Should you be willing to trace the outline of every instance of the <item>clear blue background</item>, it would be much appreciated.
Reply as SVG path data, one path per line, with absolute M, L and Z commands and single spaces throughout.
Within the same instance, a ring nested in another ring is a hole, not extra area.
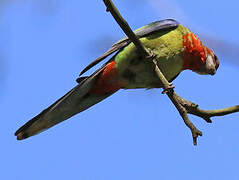
M 191 133 L 182 121 L 180 116 L 166 96 L 161 94 L 161 90 L 122 90 L 97 105 L 41 134 L 22 141 L 17 141 L 13 135 L 15 131 L 23 124 L 72 88 L 79 73 L 87 64 L 99 56 L 114 42 L 124 36 L 121 30 L 109 14 L 105 12 L 104 2 L 97 0 L 80 1 L 76 0 L 29 0 L 7 1 L 1 0 L 0 5 L 0 76 L 1 93 L 0 97 L 1 121 L 0 179 L 9 180 L 23 179 L 27 180 L 68 179 L 95 180 L 138 180 L 159 179 L 163 180 L 176 179 L 211 180 L 239 180 L 238 168 L 239 152 L 239 114 L 232 114 L 228 116 L 213 118 L 213 124 L 206 124 L 202 119 L 190 115 L 191 119 L 204 134 L 198 141 L 198 147 L 192 145 Z M 221 108 L 239 103 L 238 85 L 239 69 L 237 44 L 239 40 L 238 31 L 239 25 L 237 13 L 239 4 L 237 0 L 227 1 L 206 0 L 194 1 L 184 0 L 180 1 L 138 0 L 115 0 L 116 5 L 134 30 L 135 29 L 156 20 L 167 18 L 174 18 L 186 25 L 202 38 L 206 44 L 210 44 L 218 56 L 221 63 L 220 68 L 215 76 L 200 76 L 189 71 L 184 71 L 174 83 L 177 92 L 182 96 L 199 104 L 202 108 L 209 109 Z

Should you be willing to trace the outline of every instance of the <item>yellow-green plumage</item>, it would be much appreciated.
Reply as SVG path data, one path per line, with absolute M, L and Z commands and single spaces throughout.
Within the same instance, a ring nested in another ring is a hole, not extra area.
M 191 31 L 181 25 L 179 25 L 176 29 L 172 30 L 159 31 L 147 36 L 139 39 L 143 45 L 154 53 L 157 57 L 158 64 L 160 68 L 165 76 L 169 81 L 173 80 L 182 70 L 183 63 L 182 54 L 184 50 L 183 45 L 183 35 Z M 152 67 L 152 62 L 147 62 L 147 60 L 138 60 L 139 56 L 133 43 L 131 43 L 127 46 L 115 56 L 115 60 L 121 77 L 123 81 L 128 81 L 128 82 L 125 88 L 127 89 L 132 88 L 148 88 L 161 87 L 158 80 Z
M 130 88 L 158 88 L 162 87 L 154 71 L 154 67 L 152 61 L 141 59 L 137 54 L 136 48 L 130 41 L 130 39 L 125 38 L 114 45 L 106 52 L 102 56 L 98 58 L 84 69 L 81 74 L 82 74 L 114 52 L 120 51 L 116 55 L 91 75 L 87 77 L 80 77 L 77 82 L 80 83 L 50 106 L 29 121 L 16 131 L 15 136 L 16 134 L 18 141 L 37 134 L 69 118 L 74 115 L 83 111 L 109 96 L 121 88 L 129 89 Z M 200 74 L 215 74 L 217 69 L 219 66 L 219 61 L 213 52 L 202 44 L 189 30 L 178 23 L 177 21 L 169 19 L 155 22 L 138 29 L 135 33 L 140 39 L 143 45 L 156 55 L 158 64 L 163 73 L 168 80 L 171 81 L 184 69 L 190 69 Z

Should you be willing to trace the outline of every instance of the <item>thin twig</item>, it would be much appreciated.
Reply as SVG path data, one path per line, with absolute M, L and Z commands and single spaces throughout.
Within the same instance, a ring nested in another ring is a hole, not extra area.
M 202 136 L 202 132 L 195 127 L 193 123 L 189 120 L 187 113 L 187 109 L 181 103 L 183 99 L 177 95 L 174 91 L 172 87 L 170 87 L 170 84 L 163 75 L 159 68 L 157 64 L 157 62 L 155 59 L 153 60 L 155 67 L 155 71 L 158 76 L 163 84 L 163 87 L 166 91 L 167 96 L 168 96 L 174 105 L 177 109 L 182 118 L 183 118 L 184 122 L 189 129 L 191 130 L 193 139 L 193 144 L 196 145 L 197 145 L 197 138 L 198 136 Z
M 170 84 L 164 76 L 159 67 L 158 66 L 156 57 L 151 51 L 146 49 L 141 43 L 137 36 L 134 33 L 128 24 L 123 18 L 120 14 L 116 7 L 114 5 L 111 0 L 103 0 L 107 8 L 107 11 L 109 11 L 124 32 L 134 44 L 139 54 L 141 55 L 142 59 L 148 60 L 152 60 L 155 70 L 160 82 L 163 86 L 164 91 L 177 109 L 187 127 L 191 130 L 192 134 L 193 140 L 194 145 L 197 145 L 197 140 L 198 136 L 202 136 L 202 132 L 195 127 L 193 123 L 189 120 L 188 115 L 188 113 L 191 114 L 195 115 L 202 118 L 207 122 L 210 123 L 212 122 L 210 118 L 216 116 L 222 116 L 233 113 L 238 112 L 239 112 L 239 105 L 222 109 L 214 110 L 203 110 L 199 108 L 197 104 L 191 102 L 184 99 L 175 93 L 172 84 Z
M 212 123 L 211 119 L 209 118 L 219 116 L 223 116 L 234 113 L 239 112 L 239 105 L 237 105 L 220 109 L 212 110 L 206 110 L 200 109 L 198 105 L 194 103 L 184 99 L 175 93 L 175 96 L 177 96 L 177 98 L 182 106 L 184 106 L 189 114 L 192 114 L 202 118 L 206 120 L 206 122 L 211 123 Z
M 111 0 L 103 0 L 107 8 L 106 11 L 109 11 L 112 15 L 118 24 L 124 32 L 135 45 L 140 55 L 141 53 L 142 57 L 144 57 L 151 56 L 144 47 L 141 43 L 138 38 L 134 33 L 127 22 L 124 19 L 119 12 Z

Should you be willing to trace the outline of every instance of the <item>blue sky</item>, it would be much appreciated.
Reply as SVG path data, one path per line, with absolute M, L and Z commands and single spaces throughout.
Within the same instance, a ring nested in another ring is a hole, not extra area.
M 213 124 L 207 124 L 202 120 L 194 116 L 189 117 L 204 134 L 198 141 L 198 147 L 192 145 L 191 133 L 184 124 L 177 112 L 167 97 L 161 94 L 161 90 L 122 90 L 93 107 L 43 133 L 23 141 L 17 141 L 13 135 L 16 129 L 64 94 L 76 84 L 75 80 L 80 72 L 87 64 L 100 55 L 114 42 L 124 36 L 121 30 L 106 11 L 103 2 L 96 0 L 87 1 L 39 0 L 20 0 L 6 2 L 2 1 L 0 16 L 0 50 L 1 64 L 0 83 L 3 91 L 0 95 L 1 121 L 2 129 L 0 133 L 2 141 L 0 155 L 0 179 L 10 180 L 21 179 L 32 179 L 36 180 L 49 179 L 115 180 L 130 179 L 142 180 L 147 179 L 187 179 L 202 180 L 213 179 L 222 180 L 226 179 L 235 180 L 239 178 L 238 169 L 239 139 L 239 114 L 234 114 L 223 117 L 213 118 Z M 238 5 L 237 1 L 212 1 L 203 0 L 195 2 L 189 1 L 139 1 L 116 0 L 116 4 L 133 29 L 137 28 L 153 21 L 168 18 L 175 18 L 192 29 L 199 36 L 204 35 L 236 44 L 239 40 L 238 32 L 239 24 L 235 15 Z M 239 103 L 238 86 L 239 67 L 237 57 L 214 49 L 221 63 L 218 73 L 214 76 L 200 76 L 189 71 L 184 71 L 174 83 L 176 90 L 182 97 L 195 102 L 205 109 L 221 108 Z

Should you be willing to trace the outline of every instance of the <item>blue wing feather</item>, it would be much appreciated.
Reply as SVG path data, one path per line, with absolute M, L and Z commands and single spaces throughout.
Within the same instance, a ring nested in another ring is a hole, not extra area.
M 148 35 L 159 31 L 163 31 L 171 29 L 177 28 L 179 24 L 176 20 L 170 19 L 164 19 L 166 20 L 162 20 L 151 23 L 136 30 L 134 32 L 138 38 L 144 37 Z M 92 62 L 81 71 L 80 76 L 94 66 L 100 62 L 113 53 L 123 48 L 128 45 L 131 41 L 127 36 L 116 43 L 106 52 L 101 56 Z

